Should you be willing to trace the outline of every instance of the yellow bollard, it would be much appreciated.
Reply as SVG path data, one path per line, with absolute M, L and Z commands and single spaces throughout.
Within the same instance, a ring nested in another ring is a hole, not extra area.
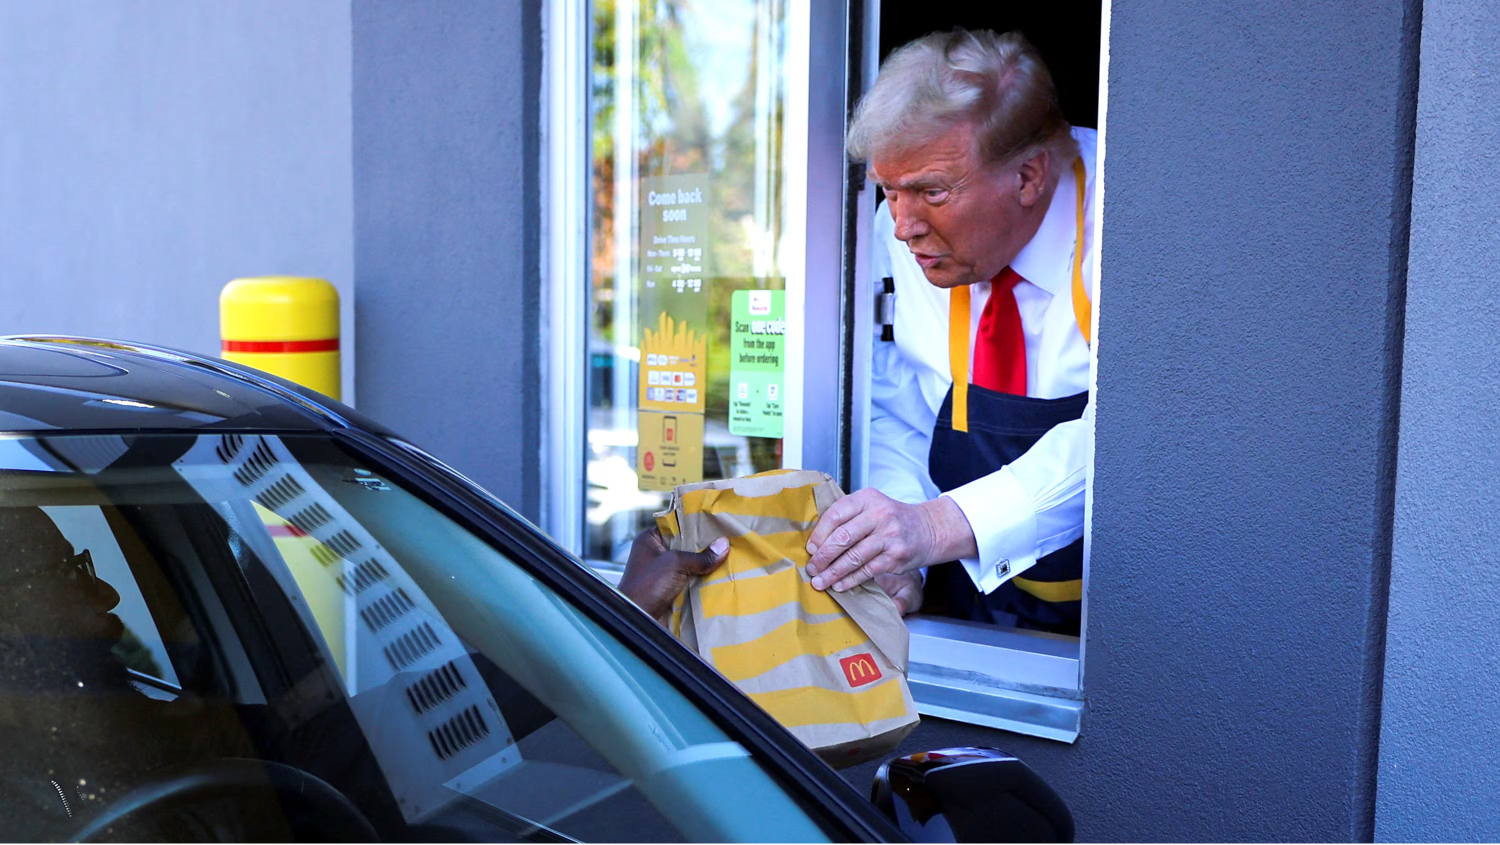
M 340 399 L 341 375 L 339 344 L 340 328 L 338 292 L 330 282 L 319 278 L 272 276 L 237 279 L 224 286 L 220 299 L 222 358 L 260 369 L 322 393 L 334 399 Z

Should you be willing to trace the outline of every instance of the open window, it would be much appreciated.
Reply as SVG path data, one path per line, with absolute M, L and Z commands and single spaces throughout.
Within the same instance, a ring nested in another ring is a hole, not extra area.
M 615 580 L 634 537 L 664 505 L 673 485 L 788 467 L 824 470 L 852 491 L 868 481 L 872 353 L 881 341 L 882 288 L 873 249 L 878 191 L 843 151 L 852 103 L 872 82 L 889 50 L 927 32 L 959 26 L 1025 32 L 1050 67 L 1068 120 L 1076 126 L 1099 128 L 1103 13 L 1098 0 L 1002 7 L 905 2 L 825 3 L 802 0 L 573 0 L 553 5 L 548 32 L 549 293 L 547 531 Z M 1062 740 L 1076 739 L 1081 718 L 1081 639 L 921 614 L 908 619 L 912 634 L 912 687 L 923 713 Z M 1090 224 L 1097 233 L 1101 191 L 1095 190 Z
M 976 624 L 951 608 L 937 607 L 929 600 L 923 612 L 907 618 L 912 637 L 910 680 L 921 713 L 1070 742 L 1079 734 L 1082 710 L 1083 626 L 1086 622 L 1088 533 L 1086 526 L 1078 637 L 998 625 Z M 934 4 L 887 1 L 870 10 L 865 23 L 862 90 L 872 85 L 880 64 L 893 50 L 927 33 L 957 28 L 1023 32 L 1049 67 L 1067 121 L 1074 126 L 1102 130 L 1101 63 L 1104 57 L 1106 4 L 1093 0 L 1052 4 Z M 868 182 L 856 186 L 854 277 L 851 282 L 859 308 L 874 301 L 869 337 L 857 325 L 851 345 L 854 357 L 849 406 L 856 430 L 854 439 L 853 487 L 869 483 L 871 428 L 869 384 L 873 362 L 867 356 L 890 344 L 901 303 L 893 294 L 875 223 L 883 192 Z M 1089 212 L 1096 257 L 1103 191 L 1103 133 L 1089 175 Z M 1089 283 L 1098 278 L 1096 263 L 1086 269 Z M 1097 285 L 1090 284 L 1090 302 L 1098 302 Z M 929 575 L 929 599 L 935 586 Z

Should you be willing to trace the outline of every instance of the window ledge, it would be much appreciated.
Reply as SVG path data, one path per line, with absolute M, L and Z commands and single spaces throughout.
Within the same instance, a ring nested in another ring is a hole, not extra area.
M 1081 732 L 1082 701 L 971 684 L 927 672 L 926 664 L 913 664 L 908 675 L 908 682 L 920 714 L 1073 744 Z
M 911 639 L 908 681 L 921 714 L 1070 743 L 1079 736 L 1083 707 L 1079 685 L 1079 639 L 984 625 L 919 615 L 907 618 Z

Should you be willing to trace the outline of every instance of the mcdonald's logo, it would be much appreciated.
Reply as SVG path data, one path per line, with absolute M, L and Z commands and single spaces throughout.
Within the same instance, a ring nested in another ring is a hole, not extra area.
M 871 653 L 855 654 L 839 661 L 845 676 L 851 687 L 856 687 L 879 680 L 882 675 Z

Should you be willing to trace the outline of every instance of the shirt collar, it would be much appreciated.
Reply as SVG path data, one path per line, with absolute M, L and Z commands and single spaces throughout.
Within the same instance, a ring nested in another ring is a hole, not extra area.
M 1056 297 L 1071 290 L 1071 260 L 1076 233 L 1076 189 L 1073 169 L 1070 161 L 1060 178 L 1042 222 L 1033 238 L 1022 249 L 1009 266 L 1024 278 Z

